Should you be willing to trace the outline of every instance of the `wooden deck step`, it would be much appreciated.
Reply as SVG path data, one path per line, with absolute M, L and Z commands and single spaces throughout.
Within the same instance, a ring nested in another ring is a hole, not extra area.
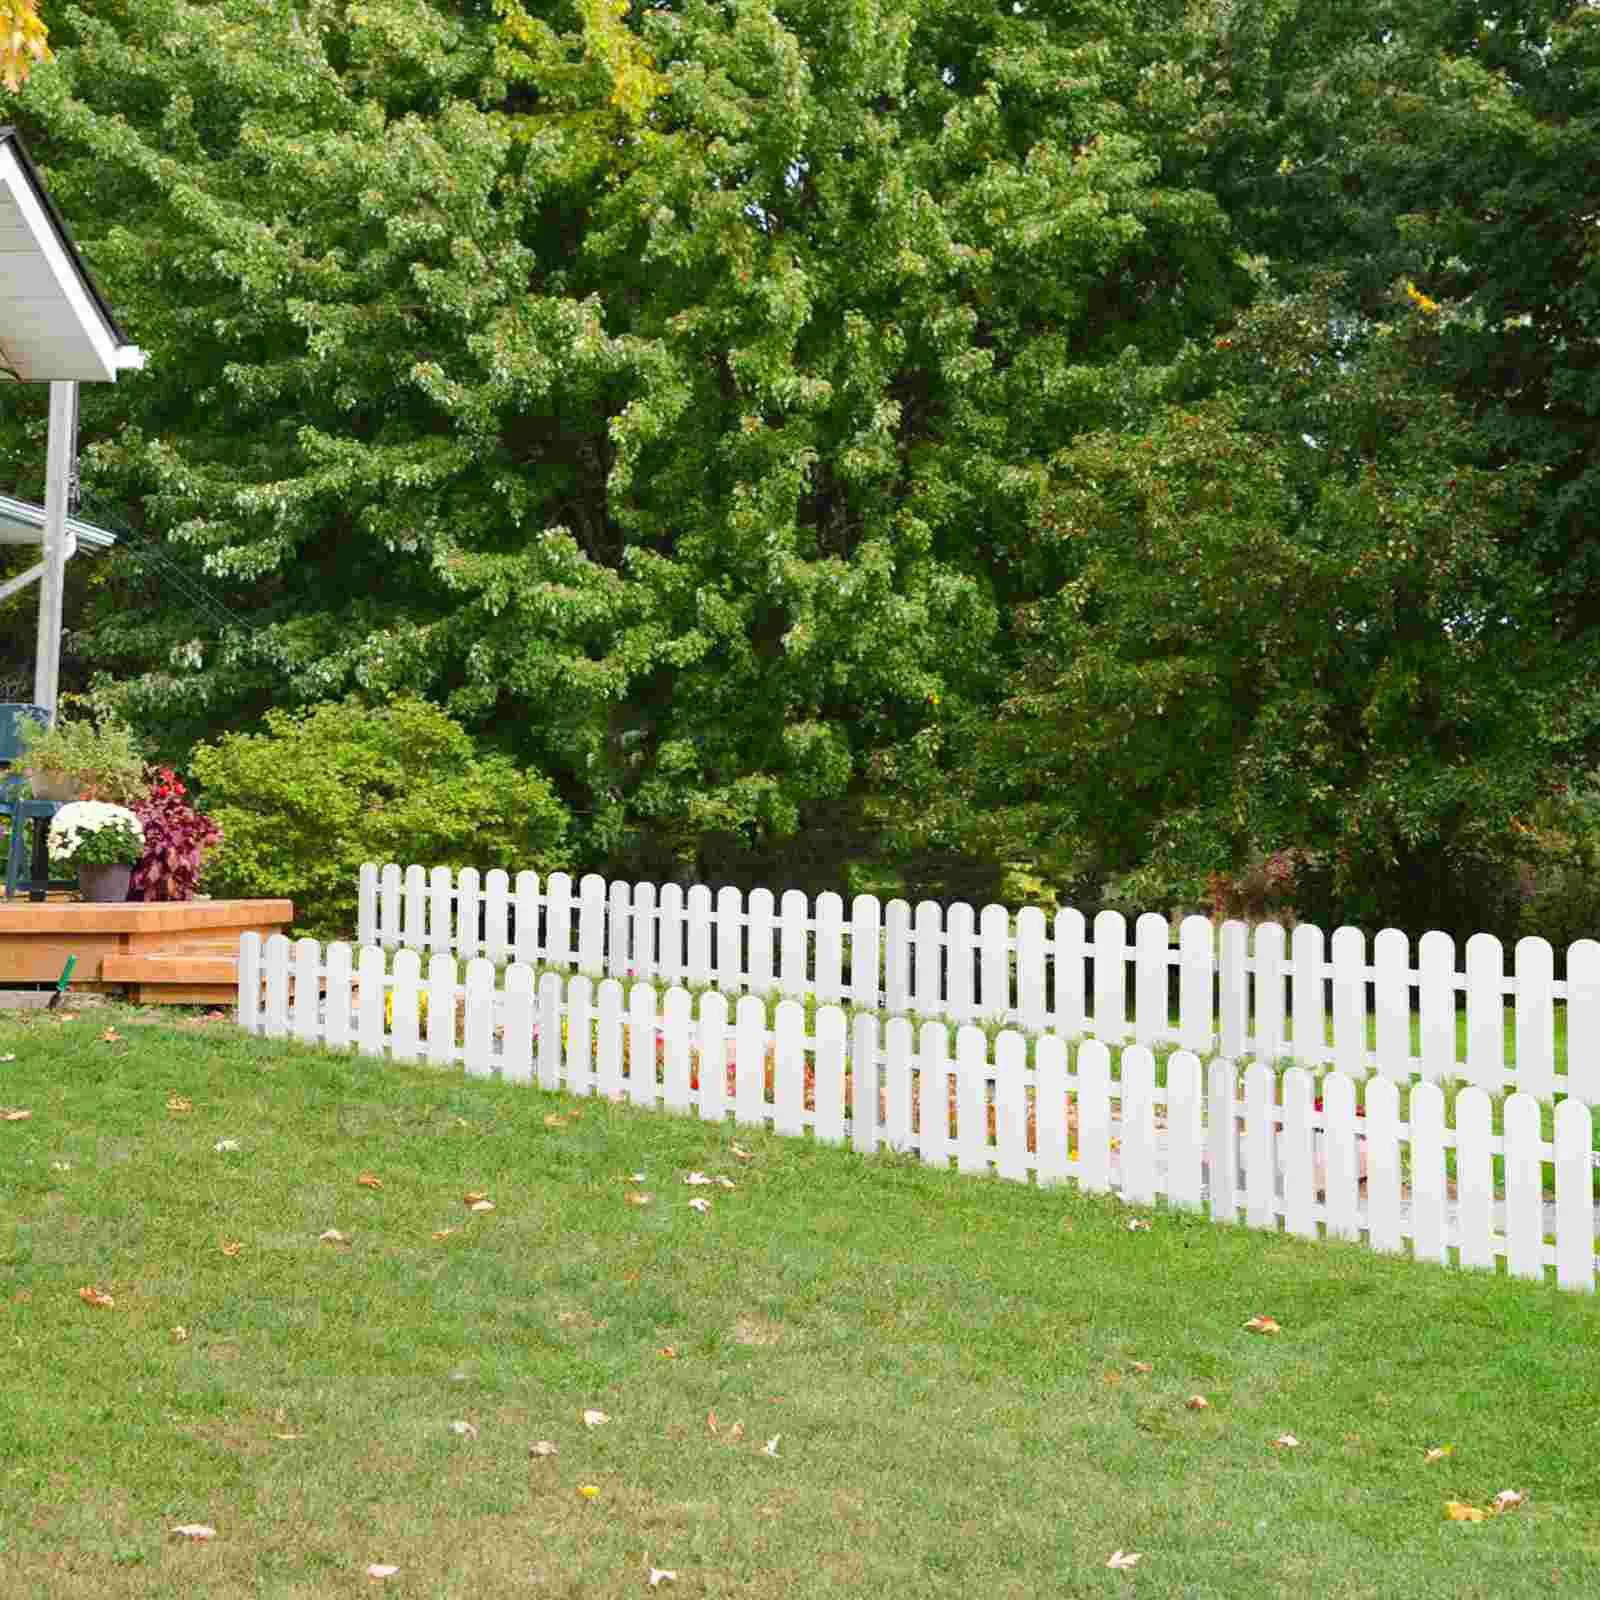
M 137 1004 L 234 1004 L 237 992 L 237 956 L 225 955 L 201 955 L 184 953 L 144 956 L 106 955 L 100 963 L 104 982 L 127 984 L 130 990 L 128 998 Z

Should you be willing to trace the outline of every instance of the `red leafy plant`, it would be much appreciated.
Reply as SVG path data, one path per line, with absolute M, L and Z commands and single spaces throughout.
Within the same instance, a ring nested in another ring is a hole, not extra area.
M 222 842 L 222 831 L 212 819 L 197 811 L 187 798 L 187 789 L 171 768 L 161 768 L 149 796 L 132 807 L 143 827 L 146 848 L 132 875 L 129 898 L 147 901 L 187 901 L 193 899 L 206 855 Z

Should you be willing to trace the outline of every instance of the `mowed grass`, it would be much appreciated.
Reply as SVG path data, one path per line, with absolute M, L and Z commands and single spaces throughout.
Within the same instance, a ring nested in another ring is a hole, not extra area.
M 1600 1314 L 1592 1298 L 1154 1211 L 1145 1232 L 1116 1204 L 613 1105 L 535 1090 L 245 1038 L 224 1022 L 153 1025 L 111 1008 L 0 1019 L 0 1104 L 32 1115 L 1 1124 L 0 1595 L 331 1596 L 372 1592 L 370 1562 L 401 1569 L 383 1588 L 414 1596 L 628 1596 L 646 1593 L 650 1567 L 675 1570 L 674 1596 L 1499 1596 L 1594 1592 L 1600 1583 L 1600 1417 L 1591 1392 Z M 1446 1500 L 1482 1505 L 1510 1487 L 1529 1503 L 1476 1525 L 1446 1521 Z M 182 1522 L 215 1527 L 206 1544 L 171 1538 Z M 737 1188 L 685 1186 L 688 1171 L 728 1176 Z M 1115 1549 L 1142 1555 L 1131 1573 L 1106 1569 Z M 1257 1314 L 1282 1324 L 1274 1337 L 1244 1331 Z M 113 1296 L 109 1310 L 83 1303 L 83 1285 Z M 496 1209 L 473 1215 L 462 1197 L 479 1191 Z

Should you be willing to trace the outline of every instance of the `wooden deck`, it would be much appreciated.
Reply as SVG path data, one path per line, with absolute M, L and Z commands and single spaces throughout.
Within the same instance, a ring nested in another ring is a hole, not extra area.
M 138 1004 L 232 1004 L 236 999 L 238 939 L 246 930 L 264 937 L 287 930 L 293 916 L 292 902 L 284 899 L 210 900 L 170 903 L 88 903 L 63 897 L 35 903 L 20 899 L 0 902 L 0 985 L 57 982 L 69 956 L 78 957 L 71 984 L 76 989 L 125 993 Z

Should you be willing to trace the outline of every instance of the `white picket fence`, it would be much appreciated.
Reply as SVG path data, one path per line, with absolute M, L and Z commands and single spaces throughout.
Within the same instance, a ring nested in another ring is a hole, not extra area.
M 1368 943 L 1362 930 L 1277 926 L 1183 918 L 1173 947 L 1168 921 L 1154 912 L 1137 917 L 1131 944 L 1122 913 L 1059 911 L 1051 929 L 1039 908 L 949 906 L 856 896 L 846 922 L 842 897 L 825 892 L 811 908 L 803 894 L 721 888 L 637 885 L 557 874 L 488 872 L 367 864 L 361 870 L 357 944 L 544 965 L 619 978 L 633 974 L 756 994 L 773 993 L 964 1022 L 987 1018 L 1063 1037 L 1178 1045 L 1203 1055 L 1333 1066 L 1359 1077 L 1375 1070 L 1398 1081 L 1463 1079 L 1480 1087 L 1600 1100 L 1600 942 L 1585 938 L 1568 947 L 1565 980 L 1554 979 L 1554 951 L 1546 939 L 1521 938 L 1508 977 L 1502 943 L 1487 933 L 1468 938 L 1460 972 L 1451 935 L 1429 931 L 1418 940 L 1414 967 L 1406 934 L 1386 928 Z M 1557 1071 L 1553 1007 L 1566 1005 L 1566 1070 Z M 1457 1056 L 1457 995 L 1465 992 L 1465 1058 Z M 1505 1031 L 1508 998 L 1514 1014 L 1514 1066 L 1506 1064 Z M 1411 1049 L 1412 1010 L 1419 1013 L 1420 1055 Z M 1170 988 L 1175 967 L 1178 1022 L 1172 1026 Z
M 1520 1091 L 1505 1100 L 1502 1134 L 1493 1134 L 1491 1096 L 1478 1086 L 1460 1090 L 1450 1128 L 1442 1089 L 1428 1082 L 1410 1088 L 1408 1122 L 1400 1121 L 1400 1088 L 1388 1078 L 1371 1078 L 1359 1112 L 1355 1080 L 1334 1070 L 1318 1083 L 1300 1066 L 1276 1076 L 1266 1064 L 1203 1063 L 1187 1049 L 1170 1056 L 1163 1088 L 1147 1045 L 1124 1047 L 1116 1079 L 1105 1043 L 1084 1041 L 1073 1059 L 1063 1038 L 1002 1031 L 991 1047 L 982 1029 L 961 1025 L 953 1043 L 944 1023 L 888 1020 L 823 1005 L 808 1036 L 801 1002 L 779 1000 L 770 1030 L 763 1000 L 746 994 L 731 1012 L 726 994 L 670 988 L 659 1009 L 653 985 L 548 973 L 537 982 L 527 964 L 510 965 L 501 984 L 490 959 L 472 958 L 460 983 L 452 956 L 432 955 L 425 977 L 418 952 L 362 948 L 244 934 L 239 955 L 239 1023 L 251 1033 L 321 1042 L 375 1058 L 463 1065 L 466 1072 L 726 1121 L 873 1150 L 915 1151 L 928 1164 L 1046 1185 L 1067 1181 L 1141 1205 L 1163 1196 L 1176 1205 L 1307 1238 L 1367 1239 L 1372 1248 L 1440 1262 L 1491 1268 L 1504 1256 L 1509 1273 L 1594 1291 L 1596 1222 L 1592 1111 L 1570 1097 L 1554 1107 L 1553 1144 L 1542 1140 L 1539 1101 Z M 1554 1203 L 1546 1202 L 1542 1173 L 1553 1164 Z M 1497 1192 L 1493 1158 L 1504 1158 L 1503 1187 Z M 1455 1176 L 1447 1181 L 1446 1150 L 1455 1150 Z

